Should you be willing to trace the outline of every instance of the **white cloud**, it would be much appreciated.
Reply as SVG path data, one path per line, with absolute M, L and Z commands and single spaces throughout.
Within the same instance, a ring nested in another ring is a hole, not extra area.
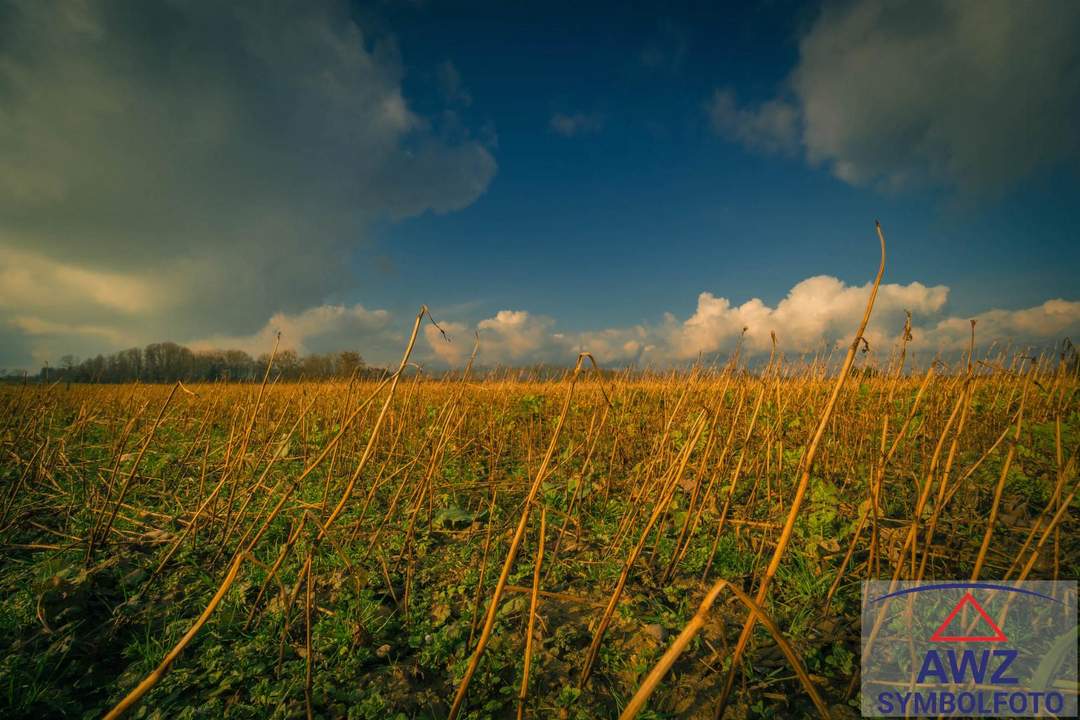
M 436 360 L 451 366 L 462 366 L 471 354 L 473 338 L 469 334 L 469 327 L 464 323 L 444 321 L 440 320 L 441 331 L 429 323 L 425 323 L 422 331 L 427 342 L 428 348 Z
M 749 146 L 770 151 L 786 146 L 794 124 L 801 128 L 800 140 L 809 163 L 827 165 L 837 177 L 849 183 L 896 189 L 916 184 L 944 185 L 969 194 L 996 193 L 1038 170 L 1064 162 L 1075 166 L 1080 150 L 1080 53 L 1075 39 L 1080 35 L 1080 3 L 1068 0 L 1019 3 L 1008 0 L 937 0 L 915 3 L 881 2 L 829 3 L 799 42 L 799 59 L 781 97 L 751 109 L 738 109 L 731 96 L 720 93 L 709 107 L 718 130 Z M 798 124 L 788 113 L 798 113 Z
M 556 113 L 551 117 L 549 125 L 553 132 L 566 137 L 571 137 L 599 132 L 603 127 L 604 121 L 602 116 L 596 113 L 576 113 L 570 114 Z
M 333 352 L 341 350 L 357 350 L 371 363 L 386 363 L 392 359 L 394 347 L 405 339 L 400 330 L 392 325 L 390 313 L 385 310 L 369 310 L 358 304 L 349 307 L 341 305 L 323 305 L 307 309 L 298 313 L 277 313 L 258 331 L 252 334 L 237 336 L 215 335 L 196 340 L 188 345 L 193 349 L 241 349 L 254 356 L 272 350 L 279 332 L 281 337 L 280 345 L 281 349 L 292 349 L 302 354 L 314 352 Z
M 975 315 L 977 336 L 984 345 L 990 342 L 1007 343 L 1023 346 L 1027 344 L 1042 345 L 1067 337 L 1076 338 L 1080 328 L 1080 302 L 1054 299 L 1032 308 L 1012 311 L 994 309 Z M 934 349 L 946 352 L 961 350 L 967 347 L 970 335 L 970 325 L 965 318 L 944 318 L 935 325 L 919 332 L 916 338 L 924 341 Z
M 582 349 L 592 352 L 602 364 L 617 366 L 632 362 L 663 366 L 731 352 L 746 328 L 743 344 L 746 357 L 763 356 L 769 352 L 774 331 L 781 351 L 791 356 L 848 345 L 861 318 L 871 285 L 851 286 L 831 276 L 815 276 L 799 282 L 773 307 L 755 297 L 737 305 L 706 291 L 699 295 L 696 310 L 683 321 L 668 313 L 662 322 L 578 333 L 559 332 L 553 319 L 518 310 L 505 310 L 476 324 L 481 340 L 478 362 L 484 365 L 519 365 L 540 362 L 568 365 Z M 884 283 L 880 288 L 865 337 L 873 351 L 885 356 L 900 339 L 907 311 L 912 312 L 914 325 L 911 352 L 924 354 L 953 353 L 966 348 L 970 331 L 969 318 L 947 315 L 948 288 L 913 282 L 908 284 Z M 1045 346 L 1080 333 L 1080 301 L 1050 300 L 1038 307 L 1016 310 L 993 309 L 976 315 L 978 343 L 984 348 L 993 342 L 1010 341 L 1016 345 Z M 455 342 L 447 344 L 433 328 L 426 333 L 431 351 L 442 361 L 458 366 L 472 349 L 471 331 L 466 323 L 444 323 Z
M 519 366 L 540 363 L 570 365 L 581 350 L 591 351 L 603 366 L 617 367 L 632 363 L 661 367 L 689 362 L 700 356 L 721 358 L 731 352 L 742 335 L 744 358 L 765 357 L 771 348 L 771 332 L 776 334 L 779 349 L 789 356 L 846 347 L 862 315 L 871 284 L 848 285 L 835 277 L 821 275 L 797 282 L 775 306 L 755 297 L 738 303 L 709 292 L 700 292 L 694 312 L 681 319 L 668 312 L 662 321 L 579 332 L 560 331 L 556 319 L 522 310 L 502 310 L 473 324 L 440 318 L 440 326 L 452 340 L 448 342 L 439 329 L 426 321 L 423 326 L 424 340 L 413 358 L 419 362 L 461 367 L 472 352 L 475 332 L 481 338 L 477 363 L 483 366 Z M 295 313 L 278 312 L 251 334 L 209 334 L 185 343 L 194 349 L 242 349 L 255 356 L 270 351 L 280 331 L 282 347 L 303 353 L 356 349 L 372 364 L 386 365 L 397 361 L 406 341 L 410 318 L 394 316 L 386 310 L 324 303 Z M 913 282 L 908 284 L 886 283 L 880 287 L 865 339 L 879 357 L 889 354 L 899 340 L 907 310 L 913 314 L 913 337 L 909 351 L 923 356 L 955 354 L 967 348 L 971 318 L 948 314 L 949 288 Z M 1034 307 L 1016 310 L 991 309 L 975 315 L 979 348 L 1007 342 L 1017 346 L 1046 347 L 1066 337 L 1080 337 L 1080 302 L 1055 299 Z M 10 319 L 7 325 L 36 340 L 34 360 L 39 363 L 96 343 L 119 347 L 137 342 L 122 328 L 112 325 L 55 321 L 27 312 Z
M 848 286 L 836 278 L 822 275 L 809 278 L 796 284 L 773 309 L 756 297 L 734 308 L 726 298 L 718 298 L 707 292 L 700 295 L 696 312 L 670 333 L 669 345 L 674 357 L 686 359 L 704 353 L 725 351 L 733 347 L 744 327 L 748 328 L 745 339 L 746 348 L 752 352 L 767 352 L 771 345 L 770 332 L 776 332 L 781 348 L 799 352 L 808 351 L 829 344 L 848 342 L 863 313 L 871 285 Z M 902 328 L 905 309 L 921 318 L 938 313 L 946 304 L 948 289 L 943 286 L 928 287 L 916 282 L 908 285 L 884 284 L 880 287 L 866 338 L 873 344 L 889 341 Z
M 431 349 L 437 358 L 451 365 L 458 365 L 470 356 L 474 342 L 474 332 L 479 334 L 479 349 L 478 362 L 488 365 L 517 365 L 548 361 L 559 362 L 559 357 L 567 344 L 564 338 L 552 331 L 555 321 L 549 317 L 533 315 L 526 311 L 514 310 L 502 310 L 492 317 L 479 321 L 473 329 L 460 322 L 440 323 L 452 342 L 447 341 L 437 329 L 430 325 L 425 328 L 425 336 Z

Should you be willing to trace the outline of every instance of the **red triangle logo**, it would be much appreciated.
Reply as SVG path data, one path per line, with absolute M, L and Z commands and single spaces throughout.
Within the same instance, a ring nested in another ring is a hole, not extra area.
M 1007 641 L 1007 637 L 1002 630 L 975 599 L 970 592 L 966 592 L 950 613 L 929 639 L 933 642 L 1002 642 Z M 961 635 L 957 636 L 945 634 L 950 624 L 964 606 L 972 606 L 982 619 L 992 630 L 994 634 L 986 635 Z

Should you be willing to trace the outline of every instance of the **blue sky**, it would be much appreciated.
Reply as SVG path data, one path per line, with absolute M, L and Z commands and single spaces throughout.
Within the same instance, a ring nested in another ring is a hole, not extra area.
M 401 4 L 390 17 L 408 64 L 417 63 L 404 85 L 420 105 L 438 106 L 438 83 L 429 69 L 449 60 L 458 69 L 473 101 L 463 112 L 476 126 L 496 128 L 499 171 L 486 193 L 468 208 L 448 216 L 425 215 L 380 229 L 379 243 L 404 278 L 417 278 L 420 286 L 445 288 L 445 304 L 479 302 L 488 310 L 520 305 L 555 316 L 571 330 L 656 319 L 663 311 L 691 312 L 698 291 L 708 289 L 739 299 L 779 300 L 797 280 L 823 272 L 859 284 L 872 274 L 877 256 L 872 220 L 880 217 L 891 239 L 889 279 L 898 282 L 946 283 L 955 290 L 950 302 L 957 312 L 973 314 L 989 306 L 1018 308 L 1074 292 L 1080 251 L 1075 229 L 1080 219 L 1080 186 L 1075 170 L 1028 179 L 1003 196 L 971 199 L 936 186 L 892 193 L 848 184 L 797 158 L 760 156 L 712 131 L 706 107 L 715 87 L 731 87 L 748 102 L 773 96 L 798 59 L 798 35 L 816 17 L 817 3 L 776 2 L 725 9 L 694 2 L 687 7 L 638 7 L 628 13 L 582 8 L 580 3 L 496 8 L 475 6 L 472 12 Z M 600 128 L 568 139 L 550 129 L 555 113 L 598 115 Z M 412 308 L 421 298 L 414 288 L 387 277 L 379 294 Z M 661 66 L 646 64 L 652 50 Z
M 795 354 L 841 338 L 878 261 L 873 221 L 880 218 L 889 241 L 889 262 L 875 339 L 884 350 L 894 341 L 904 309 L 913 310 L 925 352 L 953 352 L 969 317 L 978 317 L 991 338 L 1046 345 L 1080 330 L 1079 263 L 1080 167 L 1074 123 L 1080 122 L 1080 12 L 1076 3 L 801 3 L 776 1 L 720 9 L 713 4 L 466 3 L 280 4 L 271 12 L 223 11 L 210 3 L 147 10 L 140 2 L 49 13 L 47 4 L 3 3 L 11 32 L 0 34 L 0 59 L 19 71 L 0 75 L 12 112 L 0 118 L 0 187 L 11 188 L 0 228 L 0 366 L 30 366 L 68 352 L 85 355 L 168 338 L 204 348 L 229 345 L 257 351 L 277 329 L 300 351 L 358 348 L 376 362 L 393 357 L 414 309 L 424 302 L 460 337 L 479 327 L 489 363 L 570 362 L 576 349 L 604 348 L 611 362 L 667 363 L 729 350 L 745 322 L 759 351 L 773 329 Z M 461 352 L 432 345 L 420 352 L 435 365 L 460 363 Z M 831 283 L 799 286 L 821 275 Z

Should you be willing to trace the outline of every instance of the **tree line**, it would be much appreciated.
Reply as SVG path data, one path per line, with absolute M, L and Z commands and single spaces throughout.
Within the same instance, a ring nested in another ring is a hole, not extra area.
M 48 381 L 115 383 L 137 381 L 145 382 L 252 381 L 261 379 L 270 361 L 269 352 L 254 357 L 241 350 L 193 350 L 173 342 L 161 342 L 85 359 L 66 354 L 55 367 L 47 365 L 39 371 L 37 379 Z M 287 380 L 347 379 L 355 374 L 361 377 L 381 375 L 382 369 L 368 367 L 359 352 L 347 350 L 333 353 L 299 355 L 295 350 L 279 350 L 274 357 L 271 376 Z

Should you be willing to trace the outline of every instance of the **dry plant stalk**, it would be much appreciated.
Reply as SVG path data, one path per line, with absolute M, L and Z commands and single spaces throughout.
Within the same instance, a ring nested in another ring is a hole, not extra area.
M 313 597 L 312 574 L 312 562 L 308 561 L 305 565 L 304 571 L 305 601 L 304 615 L 305 623 L 305 686 L 304 690 L 306 715 L 309 720 L 313 719 L 312 698 L 313 672 L 312 629 L 312 607 Z
M 972 581 L 978 580 L 982 568 L 986 558 L 995 525 L 1004 487 L 1012 462 L 1015 457 L 1017 445 L 1019 441 L 1023 422 L 1023 414 L 1031 379 L 1034 372 L 1034 365 L 1026 376 L 1022 392 L 1014 434 L 1012 440 L 1009 444 L 996 487 L 989 517 L 984 535 L 971 577 Z
M 541 514 L 539 535 L 533 577 L 523 663 L 523 669 L 522 680 L 518 696 L 517 715 L 518 720 L 522 720 L 524 716 L 524 708 L 527 695 L 528 685 L 532 656 L 532 647 L 539 593 L 541 570 L 543 560 L 546 529 L 546 508 L 542 508 Z
M 494 524 L 494 511 L 495 510 L 498 490 L 493 490 L 488 510 L 488 518 L 484 544 L 473 606 L 472 617 L 470 623 L 470 631 L 466 645 L 467 649 L 472 647 L 478 621 L 482 590 L 486 573 L 489 552 Z
M 698 610 L 646 677 L 620 715 L 620 720 L 631 720 L 636 717 L 672 666 L 706 622 L 710 611 L 720 593 L 725 589 L 729 591 L 744 605 L 755 619 L 760 621 L 771 634 L 785 656 L 821 716 L 827 720 L 830 716 L 829 710 L 811 680 L 801 660 L 775 624 L 759 604 L 734 585 L 722 579 L 713 585 L 701 603 Z
M 792 504 L 772 557 L 761 580 L 755 600 L 758 605 L 763 605 L 768 595 L 769 587 L 789 543 L 804 497 L 809 485 L 810 476 L 817 451 L 844 383 L 849 374 L 872 311 L 877 292 L 884 274 L 886 255 L 885 240 L 879 222 L 875 226 L 880 241 L 881 257 L 879 268 L 871 289 L 863 317 L 853 339 L 820 420 L 803 458 L 801 475 Z M 751 611 L 745 622 L 734 652 L 726 682 L 718 704 L 716 716 L 721 718 L 727 704 L 742 657 L 757 618 Z

